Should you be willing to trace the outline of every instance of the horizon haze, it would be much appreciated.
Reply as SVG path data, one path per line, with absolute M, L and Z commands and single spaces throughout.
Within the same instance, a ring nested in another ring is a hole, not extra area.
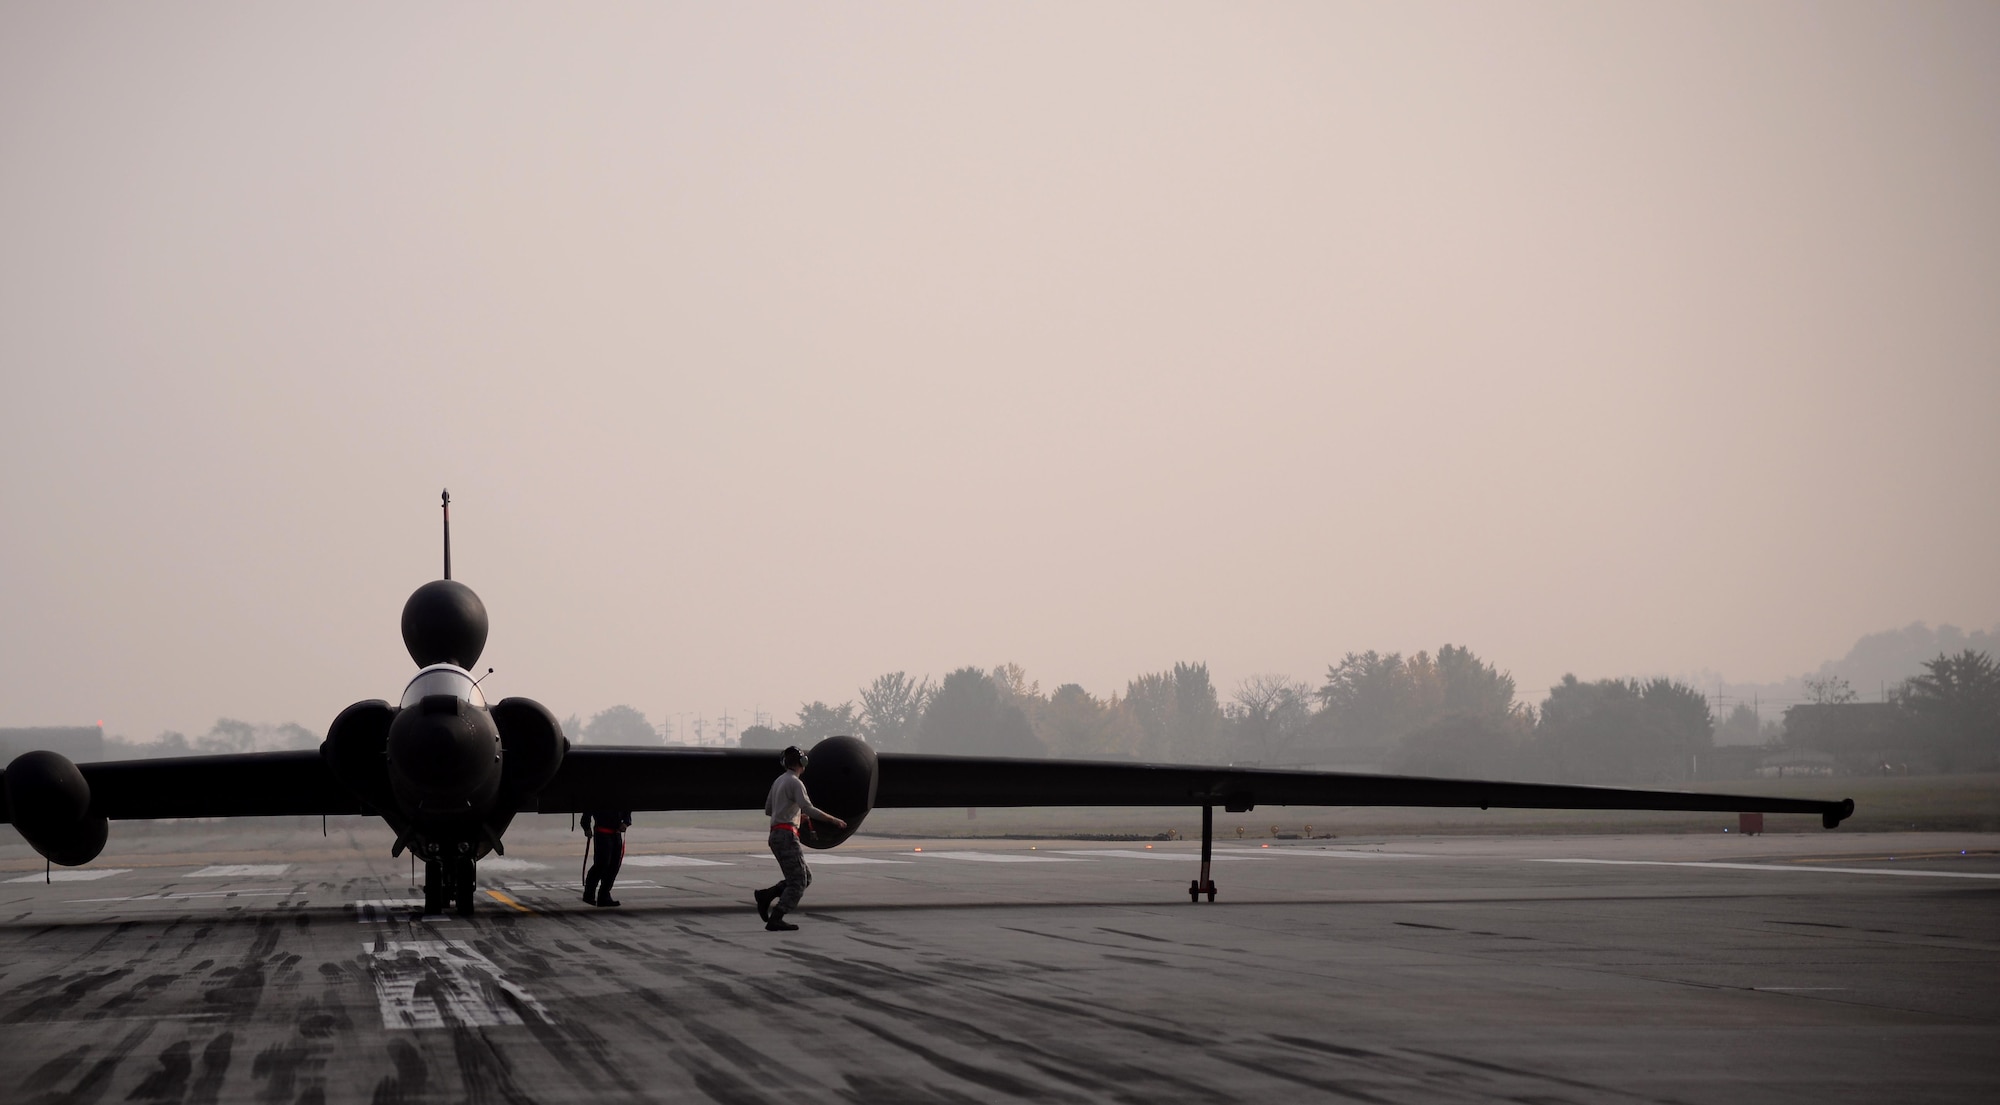
M 1513 674 L 1527 700 L 1561 678 L 1712 672 L 1752 685 L 1812 672 L 1863 636 L 1914 623 L 2000 629 L 2000 433 L 2000 6 L 1988 4 L 1028 4 L 570 9 L 7 6 L 0 19 L 0 727 L 93 723 L 140 740 L 233 717 L 323 728 L 350 701 L 396 697 L 413 668 L 396 631 L 403 599 L 439 572 L 438 490 L 452 489 L 453 571 L 490 609 L 489 689 L 582 717 L 623 702 L 653 717 L 843 701 L 875 675 L 1018 663 L 1037 679 L 1112 694 L 1138 673 L 1205 660 L 1223 693 L 1260 672 L 1316 682 L 1345 652 L 1466 646 Z

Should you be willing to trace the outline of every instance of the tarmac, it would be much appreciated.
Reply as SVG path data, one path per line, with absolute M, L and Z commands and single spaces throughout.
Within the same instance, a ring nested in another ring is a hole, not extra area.
M 43 865 L 10 830 L 0 838 L 0 1101 L 38 1103 L 837 1102 L 1983 1102 L 2000 1097 L 2000 835 L 1834 833 L 1218 841 L 1215 904 L 1188 902 L 1198 843 L 858 839 L 810 857 L 816 874 L 796 933 L 765 933 L 748 896 L 777 877 L 757 830 L 636 830 L 613 910 L 579 901 L 580 838 L 556 818 L 529 819 L 508 835 L 509 856 L 483 864 L 476 916 L 418 919 L 407 859 L 390 859 L 386 827 L 347 817 L 320 822 L 116 824 L 105 857 L 45 884 Z

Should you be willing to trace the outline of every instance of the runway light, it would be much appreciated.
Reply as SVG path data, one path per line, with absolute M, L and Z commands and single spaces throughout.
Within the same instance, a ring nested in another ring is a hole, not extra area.
M 913 849 L 916 852 L 920 852 L 923 850 L 920 846 Z
M 1263 844 L 1259 846 L 1264 848 L 1268 848 L 1271 846 L 1268 844 Z
M 1150 844 L 1145 845 L 1146 849 L 1151 850 L 1154 846 Z

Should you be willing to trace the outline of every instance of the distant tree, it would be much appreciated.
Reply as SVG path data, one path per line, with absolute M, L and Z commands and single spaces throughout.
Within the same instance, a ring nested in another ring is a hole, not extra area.
M 991 673 L 991 677 L 1003 696 L 1016 701 L 1040 699 L 1039 683 L 1029 680 L 1025 671 L 1019 664 L 1009 662 L 996 666 Z
M 586 743 L 602 745 L 648 745 L 660 743 L 659 734 L 641 712 L 631 706 L 620 704 L 608 708 L 596 714 L 582 727 L 581 738 Z
M 1487 778 L 1519 777 L 1527 769 L 1523 753 L 1532 728 L 1525 713 L 1519 712 L 1488 714 L 1451 713 L 1405 735 L 1397 744 L 1389 764 L 1398 773 L 1444 777 Z
M 1232 761 L 1265 764 L 1300 762 L 1312 727 L 1313 693 L 1309 685 L 1282 675 L 1257 675 L 1240 683 L 1224 713 L 1232 731 L 1230 745 L 1233 749 Z
M 1656 779 L 1673 782 L 1691 781 L 1695 776 L 1699 756 L 1713 748 L 1714 720 L 1706 697 L 1693 687 L 1667 678 L 1657 678 L 1643 685 L 1641 698 L 1652 733 L 1649 748 L 1652 754 L 1648 768 Z
M 1495 719 L 1503 718 L 1515 712 L 1516 682 L 1511 676 L 1482 661 L 1467 648 L 1446 644 L 1439 650 L 1435 666 L 1440 687 L 1439 700 L 1440 714 Z
M 878 676 L 868 687 L 860 690 L 861 708 L 858 723 L 859 732 L 870 744 L 881 750 L 904 751 L 915 747 L 923 713 L 933 689 L 928 679 L 912 680 L 903 671 Z
M 1036 735 L 1051 755 L 1090 758 L 1132 757 L 1142 742 L 1142 732 L 1133 716 L 1118 699 L 1098 700 L 1076 683 L 1059 686 L 1043 704 L 1032 723 Z
M 1329 668 L 1327 678 L 1316 693 L 1322 707 L 1317 719 L 1332 747 L 1350 749 L 1384 749 L 1412 728 L 1414 692 L 1401 653 L 1382 655 L 1372 650 L 1362 653 L 1348 653 L 1341 662 Z
M 1712 745 L 1713 723 L 1705 697 L 1692 688 L 1664 678 L 1643 684 L 1636 681 L 1608 679 L 1586 684 L 1567 674 L 1543 703 L 1536 733 L 1538 752 L 1560 778 L 1583 782 L 1679 783 L 1693 778 L 1696 755 Z
M 1123 703 L 1141 734 L 1139 756 L 1152 760 L 1168 759 L 1175 699 L 1171 673 L 1151 673 L 1138 676 L 1128 682 Z
M 965 667 L 947 674 L 927 705 L 920 728 L 919 747 L 923 752 L 983 755 L 1033 756 L 1044 751 L 1021 708 L 1006 700 L 994 678 L 977 667 Z
M 1328 670 L 1327 680 L 1316 693 L 1323 707 L 1316 721 L 1332 747 L 1353 753 L 1382 754 L 1394 749 L 1408 734 L 1433 727 L 1450 718 L 1478 718 L 1490 732 L 1506 730 L 1521 707 L 1514 702 L 1516 686 L 1512 677 L 1480 659 L 1466 647 L 1445 644 L 1434 659 L 1423 650 L 1406 659 L 1400 654 L 1350 653 Z M 1460 725 L 1453 732 L 1471 731 Z
M 779 730 L 765 725 L 752 725 L 744 729 L 739 735 L 738 747 L 749 748 L 781 749 L 790 743 Z
M 256 728 L 246 722 L 228 718 L 219 718 L 207 734 L 196 741 L 196 748 L 205 753 L 233 753 L 256 751 Z
M 1984 769 L 2000 762 L 2000 668 L 1987 653 L 1967 649 L 1953 656 L 1942 655 L 1924 664 L 1925 672 L 1906 681 L 1896 692 L 1895 700 L 1921 730 L 1921 739 L 1935 750 L 1940 766 L 1946 770 Z
M 1140 753 L 1144 758 L 1168 762 L 1212 761 L 1228 758 L 1221 746 L 1222 712 L 1206 663 L 1177 662 L 1169 671 L 1142 675 L 1128 682 L 1124 703 L 1142 733 Z
M 800 706 L 796 721 L 779 729 L 787 742 L 805 748 L 828 736 L 839 735 L 854 735 L 860 727 L 853 702 L 847 702 L 834 707 L 817 700 Z
M 1004 701 L 1018 708 L 1029 723 L 1031 730 L 1035 730 L 1039 724 L 1040 716 L 1048 701 L 1040 692 L 1039 683 L 1028 678 L 1024 669 L 1018 664 L 1010 662 L 993 667 L 990 674 Z
M 1844 704 L 1856 701 L 1858 696 L 1843 676 L 1806 676 L 1803 681 L 1808 700 L 1813 704 L 1822 705 Z
M 1738 703 L 1726 718 L 1716 726 L 1715 739 L 1717 744 L 1751 745 L 1761 743 L 1763 739 L 1762 726 L 1755 710 L 1748 704 Z

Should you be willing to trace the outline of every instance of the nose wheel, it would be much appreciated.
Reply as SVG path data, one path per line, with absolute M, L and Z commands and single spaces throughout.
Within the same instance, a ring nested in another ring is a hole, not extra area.
M 460 917 L 473 916 L 476 881 L 476 862 L 469 857 L 444 857 L 425 859 L 424 904 L 423 913 L 427 916 L 444 914 L 455 906 L 455 912 Z

